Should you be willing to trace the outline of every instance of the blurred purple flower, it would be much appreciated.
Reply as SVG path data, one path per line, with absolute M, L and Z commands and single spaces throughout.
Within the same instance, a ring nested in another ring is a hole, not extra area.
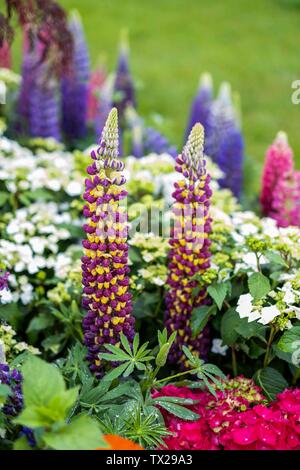
M 133 80 L 130 72 L 129 65 L 129 48 L 127 40 L 124 36 L 120 44 L 118 63 L 115 77 L 114 88 L 114 106 L 117 108 L 120 122 L 122 123 L 126 107 L 129 105 L 133 107 L 136 107 L 135 89 Z
M 71 140 L 85 138 L 87 130 L 88 95 L 89 93 L 90 61 L 88 48 L 84 34 L 82 23 L 78 12 L 73 12 L 69 25 L 69 29 L 73 38 L 74 48 L 72 61 L 70 69 L 66 75 L 62 78 L 62 129 L 66 136 Z
M 189 119 L 187 127 L 185 134 L 185 141 L 187 140 L 190 133 L 194 125 L 198 122 L 200 122 L 204 128 L 205 134 L 207 139 L 209 134 L 210 116 L 213 97 L 213 90 L 212 79 L 210 75 L 206 73 L 201 76 L 199 85 L 197 93 L 192 102 Z

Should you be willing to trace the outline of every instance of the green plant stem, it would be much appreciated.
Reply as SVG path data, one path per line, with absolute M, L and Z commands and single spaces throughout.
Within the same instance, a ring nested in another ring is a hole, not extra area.
M 296 385 L 298 378 L 299 380 L 300 374 L 300 368 L 298 367 L 295 372 L 292 379 L 292 385 Z
M 275 335 L 276 333 L 276 328 L 273 326 L 271 326 L 270 334 L 269 337 L 267 345 L 267 347 L 264 359 L 264 367 L 267 367 L 269 363 L 269 358 L 271 350 L 272 343 Z
M 234 377 L 236 377 L 238 374 L 237 365 L 236 350 L 234 344 L 232 347 L 231 345 L 232 362 L 232 369 Z
M 173 375 L 157 381 L 154 383 L 157 384 L 163 382 L 165 382 L 178 377 L 181 376 L 195 372 L 198 369 L 193 369 L 179 373 Z

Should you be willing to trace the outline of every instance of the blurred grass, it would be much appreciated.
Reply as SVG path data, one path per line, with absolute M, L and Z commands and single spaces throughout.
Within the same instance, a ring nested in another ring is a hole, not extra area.
M 300 105 L 293 105 L 291 101 L 291 83 L 300 77 L 300 2 L 295 0 L 134 0 L 57 0 L 69 10 L 75 8 L 80 10 L 94 65 L 99 58 L 105 58 L 110 71 L 116 66 L 119 31 L 124 27 L 129 29 L 131 48 L 131 69 L 140 86 L 138 92 L 139 110 L 145 117 L 154 112 L 161 113 L 167 120 L 167 134 L 176 144 L 181 145 L 191 100 L 197 87 L 199 75 L 208 70 L 213 76 L 216 87 L 223 79 L 231 82 L 233 89 L 240 93 L 247 155 L 246 176 L 248 191 L 259 185 L 259 175 L 265 151 L 279 129 L 287 132 L 300 167 Z

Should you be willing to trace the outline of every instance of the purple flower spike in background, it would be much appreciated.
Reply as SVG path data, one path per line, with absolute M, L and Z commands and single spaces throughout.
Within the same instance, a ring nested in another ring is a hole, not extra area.
M 72 140 L 86 137 L 87 127 L 88 95 L 89 93 L 90 61 L 88 47 L 85 38 L 82 23 L 78 12 L 72 12 L 69 28 L 73 38 L 74 48 L 72 61 L 70 69 L 67 74 L 62 78 L 62 127 L 66 137 Z
M 118 63 L 115 77 L 114 88 L 114 106 L 117 108 L 120 122 L 122 126 L 122 124 L 126 107 L 129 105 L 136 108 L 135 88 L 132 76 L 131 75 L 129 67 L 129 48 L 127 36 L 125 33 L 123 33 L 119 53 Z
M 108 343 L 118 345 L 121 332 L 132 342 L 134 334 L 134 319 L 131 315 L 132 309 L 132 296 L 129 292 L 129 283 L 128 248 L 127 239 L 128 233 L 127 210 L 120 202 L 126 198 L 127 193 L 123 187 L 126 181 L 122 173 L 125 164 L 118 159 L 118 116 L 116 108 L 113 108 L 109 115 L 97 150 L 91 152 L 93 163 L 86 169 L 90 177 L 85 180 L 85 192 L 83 197 L 86 202 L 82 213 L 88 222 L 83 226 L 87 238 L 83 241 L 84 253 L 82 260 L 83 306 L 88 312 L 83 321 L 84 338 L 88 351 L 87 359 L 90 363 L 90 368 L 99 378 L 103 373 L 103 365 L 98 355 L 103 349 L 103 345 Z
M 204 128 L 205 134 L 207 140 L 209 133 L 209 129 L 211 109 L 213 98 L 213 85 L 211 75 L 206 73 L 201 76 L 197 94 L 194 98 L 191 107 L 189 119 L 188 124 L 185 135 L 185 141 L 186 141 L 194 125 L 198 122 L 200 122 Z
M 60 127 L 59 92 L 56 78 L 54 77 L 49 80 L 47 68 L 42 63 L 37 67 L 36 76 L 29 97 L 29 133 L 31 137 L 55 138 L 59 142 L 61 139 Z
M 239 128 L 236 128 L 229 131 L 221 143 L 217 158 L 218 165 L 224 174 L 223 178 L 218 181 L 221 187 L 230 189 L 237 199 L 240 199 L 243 183 L 243 173 L 244 151 L 244 143 L 243 136 Z
M 220 88 L 219 94 L 212 106 L 209 125 L 210 133 L 205 150 L 207 154 L 216 162 L 224 174 L 224 178 L 219 182 L 223 188 L 229 188 L 238 199 L 241 194 L 243 179 L 244 147 L 243 137 L 238 120 L 236 111 L 232 102 L 231 89 L 229 83 L 223 83 Z
M 131 143 L 131 147 L 130 154 L 137 158 L 141 158 L 144 154 L 144 145 L 143 141 L 144 129 L 144 124 L 143 120 L 137 113 L 133 107 L 129 106 L 125 110 L 126 127 L 130 129 Z
M 178 151 L 176 146 L 170 144 L 167 138 L 157 130 L 148 126 L 145 130 L 145 154 L 154 153 L 161 154 L 166 153 L 176 158 Z

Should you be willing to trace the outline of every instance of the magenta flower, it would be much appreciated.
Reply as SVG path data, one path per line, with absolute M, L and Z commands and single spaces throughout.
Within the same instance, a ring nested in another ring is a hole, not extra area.
M 8 42 L 4 40 L 1 47 L 0 48 L 0 68 L 6 68 L 10 69 L 11 67 L 11 50 L 10 46 Z
M 83 227 L 86 233 L 86 238 L 83 242 L 84 254 L 82 261 L 83 307 L 88 311 L 83 321 L 84 339 L 88 349 L 88 354 L 87 358 L 90 363 L 90 368 L 97 376 L 101 376 L 103 372 L 103 365 L 98 356 L 105 343 L 118 344 L 121 331 L 131 341 L 134 335 L 134 319 L 131 315 L 132 307 L 131 295 L 129 291 L 129 278 L 127 234 L 128 230 L 126 209 L 120 202 L 126 198 L 127 194 L 124 188 L 125 179 L 121 172 L 124 168 L 124 163 L 118 159 L 118 118 L 117 111 L 114 107 L 110 113 L 102 133 L 98 149 L 90 153 L 94 163 L 86 169 L 90 177 L 85 180 L 86 189 L 83 197 L 86 202 L 83 212 L 88 221 Z
M 266 155 L 262 179 L 262 187 L 260 199 L 263 215 L 273 218 L 277 221 L 278 226 L 300 225 L 300 181 L 299 172 L 294 171 L 294 166 L 293 153 L 288 143 L 286 133 L 280 132 L 273 143 L 269 148 Z
M 206 356 L 209 341 L 207 327 L 197 338 L 192 338 L 190 322 L 192 312 L 194 308 L 209 303 L 204 284 L 197 295 L 193 296 L 193 290 L 199 284 L 193 278 L 195 274 L 201 275 L 210 265 L 210 241 L 208 237 L 211 230 L 211 220 L 209 214 L 210 199 L 212 194 L 209 184 L 211 176 L 206 173 L 205 162 L 203 151 L 204 139 L 203 127 L 198 123 L 193 128 L 181 155 L 176 158 L 176 170 L 184 177 L 175 184 L 173 212 L 174 216 L 174 227 L 171 234 L 170 242 L 168 288 L 166 296 L 166 306 L 165 323 L 169 333 L 177 330 L 177 336 L 169 357 L 170 362 L 185 365 L 185 361 L 181 346 L 186 345 L 196 354 L 202 357 Z

